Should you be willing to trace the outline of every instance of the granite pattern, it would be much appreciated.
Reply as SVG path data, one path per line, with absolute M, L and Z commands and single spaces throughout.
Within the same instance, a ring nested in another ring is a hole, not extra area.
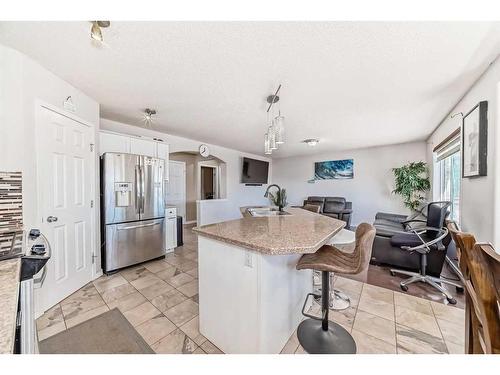
M 193 231 L 199 235 L 246 248 L 267 255 L 301 254 L 313 253 L 326 243 L 345 226 L 345 222 L 297 208 L 285 208 L 290 215 L 263 217 L 251 217 L 245 216 L 240 219 L 202 226 L 193 228 Z
M 0 299 L 1 303 L 0 308 L 0 353 L 4 354 L 13 352 L 14 346 L 15 331 L 19 290 L 20 268 L 21 262 L 19 258 L 0 261 Z

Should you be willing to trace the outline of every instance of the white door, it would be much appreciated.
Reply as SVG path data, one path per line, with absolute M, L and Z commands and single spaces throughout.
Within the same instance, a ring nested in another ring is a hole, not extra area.
M 177 215 L 183 217 L 183 223 L 187 222 L 186 221 L 186 166 L 184 162 L 175 161 L 169 160 L 169 179 L 166 183 L 166 200 L 168 205 L 174 205 L 177 209 Z
M 48 263 L 46 279 L 41 289 L 37 311 L 44 311 L 85 285 L 92 280 L 92 265 L 94 230 L 92 215 L 91 201 L 94 197 L 94 155 L 91 149 L 92 137 L 92 130 L 89 126 L 46 108 L 40 107 L 37 128 L 37 164 L 39 191 L 39 213 L 41 217 L 41 230 L 47 236 L 51 246 L 51 258 Z

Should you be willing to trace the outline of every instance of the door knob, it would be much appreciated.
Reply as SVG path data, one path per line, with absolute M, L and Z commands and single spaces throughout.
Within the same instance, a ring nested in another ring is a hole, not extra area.
M 48 216 L 46 220 L 50 223 L 55 222 L 59 219 L 58 218 L 54 216 Z

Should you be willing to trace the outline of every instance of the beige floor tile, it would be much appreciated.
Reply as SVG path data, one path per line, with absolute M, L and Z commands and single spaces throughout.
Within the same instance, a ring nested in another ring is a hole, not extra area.
M 77 315 L 70 319 L 66 319 L 65 322 L 66 322 L 66 326 L 68 329 L 76 325 L 85 321 L 101 314 L 107 311 L 109 311 L 109 308 L 105 305 L 103 305 L 96 308 L 82 313 Z
M 165 261 L 173 266 L 178 266 L 181 264 L 188 262 L 193 262 L 190 260 L 185 258 L 174 253 L 175 254 L 170 254 L 165 257 Z
M 108 304 L 122 299 L 126 296 L 132 293 L 136 292 L 136 290 L 131 284 L 127 283 L 117 287 L 104 291 L 101 295 L 104 301 Z
M 441 337 L 441 333 L 438 325 L 436 319 L 432 316 L 425 314 L 396 305 L 396 322 L 401 325 L 420 331 L 425 332 L 429 334 L 437 337 Z
M 118 273 L 111 276 L 103 276 L 93 282 L 95 287 L 99 293 L 101 293 L 105 291 L 116 287 L 127 283 L 127 280 L 120 274 Z
M 465 310 L 460 308 L 455 307 L 441 303 L 435 302 L 430 303 L 436 319 L 442 320 L 446 320 L 458 324 L 465 324 Z
M 295 353 L 296 354 L 308 354 L 301 345 L 299 345 L 296 350 Z
M 196 317 L 192 319 L 180 327 L 181 330 L 191 339 L 195 342 L 198 346 L 202 344 L 207 340 L 199 331 L 199 316 L 196 316 Z
M 329 310 L 329 320 L 339 324 L 343 326 L 346 330 L 350 331 L 353 325 L 356 313 L 356 307 L 350 307 L 343 310 Z M 321 308 L 319 308 L 317 315 L 319 318 L 321 315 Z
M 105 305 L 105 302 L 99 294 L 88 297 L 72 298 L 72 302 L 61 305 L 62 312 L 65 320 L 69 320 L 77 316 L 85 313 L 92 310 Z
M 164 312 L 169 309 L 179 304 L 188 298 L 180 292 L 175 289 L 173 289 L 156 297 L 151 300 L 151 303 L 161 311 Z
M 154 351 L 159 354 L 191 354 L 197 349 L 197 345 L 183 332 L 178 328 L 171 333 L 151 346 Z
M 170 320 L 163 315 L 158 315 L 134 328 L 137 330 L 137 331 L 144 339 L 149 345 L 151 345 L 163 338 L 172 332 L 177 328 Z
M 67 329 L 64 321 L 62 321 L 53 324 L 44 328 L 40 330 L 38 330 L 38 339 L 41 341 Z
M 360 301 L 358 306 L 358 310 L 361 310 L 383 318 L 393 321 L 395 321 L 395 309 L 393 304 L 372 298 L 368 294 L 362 293 Z
M 414 329 L 399 325 L 396 326 L 397 332 L 397 348 L 398 354 L 436 354 L 447 353 L 448 351 L 444 341 L 440 338 Z
M 430 301 L 399 292 L 394 292 L 395 304 L 402 307 L 421 313 L 428 315 L 433 316 L 433 312 L 432 310 Z
M 198 279 L 196 279 L 192 281 L 177 288 L 178 290 L 188 297 L 192 297 L 197 294 L 198 294 Z
M 150 302 L 144 302 L 144 303 L 134 308 L 123 313 L 129 322 L 135 327 L 147 321 L 160 314 L 160 311 L 153 306 Z
M 163 280 L 167 281 L 173 277 L 182 273 L 181 271 L 176 268 L 177 267 L 172 266 L 172 267 L 159 272 L 156 275 L 159 277 Z
M 187 251 L 189 252 L 185 253 L 182 255 L 183 257 L 192 261 L 194 261 L 198 259 L 198 254 L 196 252 L 192 251 Z
M 64 325 L 64 320 L 61 306 L 58 304 L 53 307 L 45 312 L 42 316 L 39 317 L 36 321 L 37 330 L 41 330 L 63 323 Z
M 192 319 L 194 317 L 198 315 L 198 304 L 189 299 L 165 311 L 164 314 L 167 318 L 169 318 L 175 325 L 180 326 Z
M 224 354 L 223 352 L 212 343 L 210 341 L 206 340 L 200 347 L 208 354 Z
M 139 290 L 139 292 L 145 296 L 148 300 L 150 300 L 156 297 L 173 289 L 174 289 L 171 285 L 160 279 L 158 279 L 155 283 Z
M 189 275 L 195 278 L 198 278 L 198 267 L 197 267 L 195 268 L 194 268 L 186 272 Z
M 122 298 L 108 303 L 109 309 L 117 308 L 123 313 L 132 309 L 142 304 L 148 300 L 140 293 L 135 290 L 133 293 L 129 294 Z
M 396 341 L 395 332 L 395 324 L 394 322 L 360 310 L 358 310 L 354 321 L 353 329 L 367 334 L 384 341 L 388 342 L 390 344 L 395 345 Z
M 446 346 L 449 354 L 465 354 L 465 349 L 464 345 L 460 345 L 445 341 Z
M 394 304 L 394 292 L 391 290 L 367 284 L 364 284 L 363 287 L 361 297 L 369 298 L 373 300 L 380 301 L 390 304 Z
M 457 324 L 446 320 L 438 319 L 437 320 L 438 325 L 441 331 L 442 336 L 446 343 L 450 343 L 458 345 L 464 347 L 465 343 L 465 324 Z
M 134 267 L 128 268 L 121 271 L 120 272 L 121 275 L 129 282 L 136 280 L 140 278 L 151 274 L 152 272 L 146 269 L 143 265 L 139 265 Z
M 369 335 L 354 329 L 350 332 L 356 343 L 357 350 L 357 354 L 396 354 L 396 344 L 389 344 L 388 342 L 381 340 Z
M 172 268 L 172 266 L 163 259 L 159 259 L 161 260 L 156 260 L 146 263 L 143 264 L 145 268 L 149 270 L 150 272 L 155 273 L 162 271 L 166 269 Z
M 299 345 L 299 343 L 296 330 L 294 332 L 285 345 L 282 350 L 280 354 L 294 354 L 297 349 Z
M 166 281 L 170 284 L 176 288 L 177 288 L 194 280 L 195 279 L 191 276 L 185 273 L 181 273 L 169 279 L 165 280 Z
M 92 282 L 91 282 L 69 296 L 63 300 L 60 304 L 61 306 L 69 304 L 76 302 L 79 302 L 83 300 L 87 300 L 93 297 L 98 296 L 99 296 L 99 294 L 97 290 L 94 286 Z
M 203 351 L 199 346 L 192 354 L 207 354 L 207 353 Z
M 177 264 L 177 268 L 183 272 L 186 272 L 193 269 L 198 267 L 198 266 L 197 262 L 191 261 L 188 260 L 188 261 L 182 263 L 178 265 Z
M 346 278 L 340 277 L 340 276 L 335 279 L 334 286 L 334 288 L 338 289 L 351 296 L 352 295 L 360 295 L 363 287 L 363 283 L 353 280 Z
M 157 276 L 156 275 L 151 273 L 151 274 L 139 278 L 135 280 L 130 282 L 130 284 L 139 290 L 142 289 L 146 288 L 154 284 L 161 279 Z

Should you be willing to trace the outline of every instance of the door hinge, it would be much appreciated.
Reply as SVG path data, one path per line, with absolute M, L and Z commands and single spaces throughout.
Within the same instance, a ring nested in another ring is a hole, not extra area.
M 91 200 L 90 205 L 91 208 L 95 207 L 94 206 L 94 200 Z
M 92 143 L 90 143 L 90 151 L 93 152 L 94 150 L 94 144 Z

